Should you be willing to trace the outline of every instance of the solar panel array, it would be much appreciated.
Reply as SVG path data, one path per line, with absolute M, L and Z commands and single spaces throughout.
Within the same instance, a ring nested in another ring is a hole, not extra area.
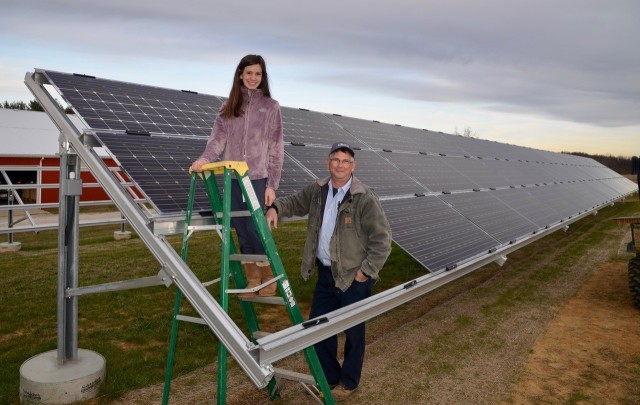
M 595 210 L 635 191 L 635 184 L 591 159 L 396 125 L 304 110 L 282 107 L 285 157 L 279 196 L 291 194 L 318 178 L 327 176 L 326 156 L 330 145 L 340 140 L 349 142 L 356 150 L 356 175 L 378 193 L 392 228 L 394 241 L 431 271 L 450 269 L 470 259 L 484 255 L 581 214 Z M 215 96 L 101 79 L 89 76 L 45 71 L 46 77 L 89 128 L 95 130 L 100 141 L 157 210 L 163 214 L 185 213 L 189 184 L 188 167 L 202 152 L 223 99 Z M 196 208 L 202 212 L 210 209 L 203 192 L 197 197 Z

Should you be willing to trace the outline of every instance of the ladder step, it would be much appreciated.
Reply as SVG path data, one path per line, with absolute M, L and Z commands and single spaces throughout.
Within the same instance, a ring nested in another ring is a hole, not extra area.
M 221 278 L 219 277 L 217 278 L 206 282 L 202 282 L 202 284 L 204 287 L 208 287 L 209 286 L 217 283 L 220 282 Z
M 227 288 L 226 293 L 255 293 L 267 286 L 278 281 L 279 279 L 283 278 L 283 275 L 279 275 L 255 287 L 250 288 L 246 289 L 228 289 Z
M 191 226 L 187 226 L 187 230 L 192 231 L 197 231 L 218 230 L 222 230 L 222 225 L 189 225 Z
M 315 378 L 311 375 L 309 375 L 289 370 L 282 369 L 278 368 L 274 368 L 274 376 L 288 380 L 293 381 L 301 382 L 306 384 L 315 385 L 316 383 Z
M 182 315 L 178 315 L 177 314 L 176 319 L 182 321 L 199 324 L 206 325 L 206 323 L 202 318 L 189 316 Z
M 230 214 L 231 217 L 249 217 L 251 216 L 251 212 L 247 210 L 243 210 L 245 211 L 231 211 Z
M 244 211 L 230 211 L 229 213 L 230 217 L 247 217 L 251 216 L 251 212 L 247 210 L 242 210 Z M 217 218 L 223 218 L 223 212 L 217 210 L 215 214 Z
M 241 297 L 239 298 L 243 301 L 259 303 L 275 305 L 285 305 L 285 302 L 283 298 L 278 296 L 268 297 L 255 296 L 253 297 Z
M 268 256 L 266 255 L 244 254 L 231 254 L 230 256 L 230 260 L 233 261 L 257 262 L 261 262 L 268 261 Z

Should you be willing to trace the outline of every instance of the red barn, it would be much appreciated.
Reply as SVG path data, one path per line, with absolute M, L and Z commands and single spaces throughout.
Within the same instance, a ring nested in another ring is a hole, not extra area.
M 7 205 L 9 184 L 17 185 L 16 191 L 25 204 L 37 204 L 58 203 L 59 193 L 58 187 L 59 181 L 59 140 L 60 132 L 47 114 L 43 112 L 20 110 L 0 109 L 0 205 Z M 94 176 L 84 167 L 80 174 L 84 184 L 81 202 L 110 200 L 107 194 L 97 183 Z M 112 167 L 118 165 L 104 153 L 103 159 L 106 165 Z M 77 116 L 69 115 L 72 122 L 79 128 L 84 128 Z M 27 184 L 41 185 L 41 187 L 23 188 Z

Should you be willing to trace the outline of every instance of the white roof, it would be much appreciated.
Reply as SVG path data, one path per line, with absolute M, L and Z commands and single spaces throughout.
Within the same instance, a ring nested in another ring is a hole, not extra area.
M 4 109 L 0 107 L 0 155 L 5 156 L 58 156 L 59 148 L 59 144 L 58 140 L 60 132 L 47 113 L 38 111 Z M 74 115 L 67 115 L 77 128 L 85 128 L 79 118 Z

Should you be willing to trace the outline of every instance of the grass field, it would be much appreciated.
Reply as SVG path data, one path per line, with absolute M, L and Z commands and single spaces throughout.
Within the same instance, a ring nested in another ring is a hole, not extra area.
M 164 379 L 170 325 L 175 294 L 175 286 L 148 288 L 83 296 L 79 297 L 79 347 L 99 352 L 107 361 L 107 378 L 101 389 L 100 402 L 106 403 L 133 389 L 159 383 Z M 1 285 L 0 304 L 3 309 L 0 320 L 0 404 L 18 403 L 20 365 L 28 358 L 56 348 L 57 231 L 48 231 L 37 234 L 22 233 L 15 239 L 23 244 L 20 252 L 2 254 L 0 258 Z M 125 241 L 113 241 L 113 233 L 119 225 L 80 229 L 79 285 L 84 286 L 156 275 L 161 267 L 138 237 Z M 281 224 L 274 236 L 294 291 L 306 316 L 314 283 L 305 283 L 298 275 L 305 234 L 305 222 Z M 190 324 L 181 324 L 174 373 L 175 377 L 215 361 L 217 341 L 208 327 Z M 214 279 L 219 272 L 219 238 L 213 232 L 201 232 L 191 237 L 188 261 L 190 268 L 204 281 Z M 375 288 L 378 292 L 425 273 L 423 267 L 395 245 L 382 279 Z M 271 316 L 269 325 L 263 325 L 263 330 L 278 330 L 290 325 L 283 311 L 283 316 Z M 240 326 L 244 327 L 236 300 L 231 300 L 230 314 Z M 179 249 L 181 238 L 177 236 L 169 238 L 174 248 Z M 185 302 L 182 313 L 196 315 Z M 217 284 L 209 288 L 217 296 Z
M 160 384 L 164 380 L 170 323 L 176 287 L 171 286 L 83 296 L 79 298 L 79 347 L 101 353 L 107 360 L 107 377 L 97 403 L 108 403 L 137 388 Z M 56 348 L 57 232 L 50 231 L 37 234 L 19 234 L 17 240 L 22 243 L 22 251 L 14 253 L 5 253 L 0 256 L 1 287 L 0 302 L 3 309 L 0 318 L 0 404 L 18 403 L 20 365 L 30 357 Z M 81 244 L 79 264 L 80 286 L 97 284 L 154 275 L 159 271 L 159 265 L 143 243 L 137 237 L 127 241 L 113 241 L 113 233 L 119 225 L 80 229 Z M 217 342 L 211 331 L 205 325 L 181 324 L 174 378 L 215 362 Z M 532 283 L 546 284 L 562 273 L 562 267 L 584 255 L 587 248 L 602 243 L 603 230 L 616 226 L 602 217 L 637 215 L 637 197 L 596 217 L 590 217 L 575 224 L 606 221 L 599 230 L 581 236 L 581 241 L 536 272 Z M 274 236 L 295 293 L 306 316 L 314 283 L 304 283 L 298 274 L 305 233 L 305 222 L 281 224 Z M 219 262 L 219 240 L 214 233 L 194 234 L 190 244 L 188 264 L 203 281 L 217 277 Z M 423 267 L 395 245 L 375 291 L 382 291 L 425 273 Z M 516 301 L 536 300 L 535 286 L 526 283 L 520 289 L 507 289 L 497 300 L 480 308 L 496 317 Z M 554 249 L 555 241 L 565 238 L 562 233 L 556 233 L 510 255 L 523 267 L 530 252 Z M 443 351 L 449 356 L 456 356 L 454 335 L 444 334 L 422 350 L 431 353 Z M 287 317 L 272 314 L 263 329 L 281 329 L 288 326 Z M 466 330 L 474 321 L 470 318 L 462 316 L 455 319 L 455 330 Z M 410 304 L 382 317 L 400 322 Z M 243 327 L 237 301 L 231 300 L 230 314 Z M 464 289 L 465 278 L 446 286 L 445 290 Z M 180 245 L 180 237 L 169 238 L 176 250 Z M 182 313 L 195 313 L 186 303 Z M 478 301 L 483 300 L 481 287 L 476 292 Z M 216 295 L 217 286 L 210 289 Z M 437 366 L 431 372 L 439 372 Z

